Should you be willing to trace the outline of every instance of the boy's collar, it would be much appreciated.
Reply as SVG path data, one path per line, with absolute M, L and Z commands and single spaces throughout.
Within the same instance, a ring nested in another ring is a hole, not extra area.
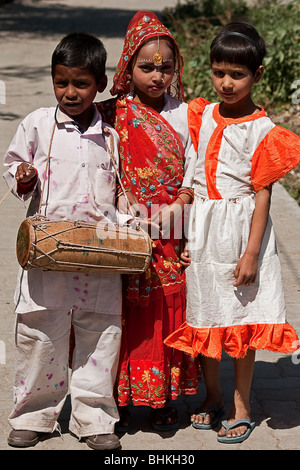
M 63 124 L 67 125 L 70 124 L 73 126 L 75 125 L 80 131 L 81 133 L 85 133 L 79 123 L 77 123 L 75 119 L 68 115 L 57 105 L 55 112 L 55 120 L 57 124 Z M 94 108 L 94 112 L 92 120 L 88 129 L 86 132 L 87 134 L 92 133 L 90 134 L 97 133 L 102 133 L 102 117 L 97 108 L 94 104 L 93 106 Z

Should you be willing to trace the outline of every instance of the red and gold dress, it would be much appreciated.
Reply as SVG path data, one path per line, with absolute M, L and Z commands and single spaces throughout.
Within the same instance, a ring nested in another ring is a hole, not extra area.
M 181 189 L 185 167 L 185 144 L 182 138 L 182 128 L 189 137 L 187 121 L 187 104 L 182 102 L 183 94 L 181 79 L 183 63 L 176 44 L 169 32 L 158 20 L 156 16 L 149 12 L 139 12 L 130 23 L 126 37 L 123 52 L 114 78 L 113 95 L 118 94 L 117 98 L 99 104 L 101 111 L 107 122 L 112 123 L 120 136 L 120 146 L 119 151 L 122 182 L 126 190 L 131 192 L 145 209 L 148 217 L 154 216 L 156 210 L 174 202 Z M 185 318 L 185 274 L 180 261 L 180 252 L 181 236 L 176 236 L 173 229 L 167 239 L 157 239 L 153 241 L 152 261 L 148 270 L 142 275 L 132 275 L 124 277 L 124 292 L 122 344 L 119 371 L 117 380 L 118 402 L 119 406 L 127 406 L 132 399 L 133 405 L 145 405 L 154 408 L 163 408 L 168 399 L 176 399 L 179 395 L 196 393 L 199 376 L 199 368 L 198 361 L 183 353 L 168 347 L 164 344 L 164 339 L 181 325 Z M 165 93 L 165 109 L 160 113 L 128 96 L 129 91 L 126 80 L 128 63 L 140 45 L 147 39 L 161 35 L 170 36 L 174 42 L 178 71 L 175 98 Z M 177 123 L 177 128 L 173 128 L 173 121 Z

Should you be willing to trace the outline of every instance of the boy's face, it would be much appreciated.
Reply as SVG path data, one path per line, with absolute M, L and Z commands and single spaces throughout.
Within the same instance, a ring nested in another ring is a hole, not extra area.
M 212 77 L 214 88 L 223 101 L 228 104 L 234 104 L 250 97 L 253 85 L 259 81 L 263 72 L 263 67 L 261 66 L 258 70 L 255 75 L 246 66 L 237 64 L 232 64 L 225 62 L 212 62 Z
M 62 65 L 56 65 L 53 80 L 54 92 L 58 103 L 62 110 L 68 115 L 72 117 L 81 124 L 81 120 L 85 119 L 91 110 L 91 106 L 98 91 L 101 92 L 106 88 L 106 75 L 99 85 L 94 76 L 90 71 L 85 68 L 69 67 Z

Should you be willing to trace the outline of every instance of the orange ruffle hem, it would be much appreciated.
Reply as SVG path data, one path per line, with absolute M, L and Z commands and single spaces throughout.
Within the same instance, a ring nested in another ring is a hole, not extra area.
M 189 326 L 185 321 L 180 328 L 166 338 L 164 343 L 168 346 L 181 350 L 194 357 L 201 354 L 221 361 L 222 349 L 229 355 L 235 358 L 244 358 L 249 348 L 253 350 L 265 349 L 282 353 L 291 353 L 299 348 L 300 345 L 298 337 L 293 327 L 287 323 L 279 324 L 260 324 L 242 325 L 214 328 L 194 328 Z

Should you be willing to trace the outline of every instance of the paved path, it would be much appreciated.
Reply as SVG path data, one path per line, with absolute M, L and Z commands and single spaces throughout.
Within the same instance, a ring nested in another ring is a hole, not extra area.
M 128 22 L 138 9 L 152 9 L 158 12 L 164 7 L 175 5 L 176 1 L 148 0 L 107 1 L 95 0 L 49 0 L 31 1 L 17 1 L 0 9 L 0 79 L 6 84 L 6 104 L 0 103 L 0 150 L 3 155 L 20 121 L 26 114 L 40 106 L 49 106 L 54 104 L 51 84 L 49 63 L 53 49 L 63 35 L 72 30 L 85 30 L 100 36 L 108 51 L 108 73 L 110 81 L 122 48 L 122 41 Z M 181 427 L 177 432 L 157 433 L 151 430 L 149 409 L 141 407 L 132 410 L 133 426 L 131 432 L 121 436 L 122 449 L 127 451 L 140 450 L 151 450 L 184 451 L 237 449 L 250 450 L 300 450 L 300 354 L 288 355 L 275 354 L 267 351 L 259 351 L 257 357 L 252 392 L 252 411 L 257 427 L 246 443 L 227 446 L 217 444 L 215 431 L 196 431 L 188 424 L 188 411 L 193 409 L 204 398 L 203 383 L 197 396 L 178 400 L 177 405 L 180 415 Z M 12 405 L 13 357 L 14 326 L 13 299 L 17 268 L 15 256 L 15 243 L 17 228 L 25 216 L 27 208 L 10 195 L 0 207 L 1 230 L 0 235 L 1 268 L 0 273 L 0 312 L 0 449 L 11 450 L 6 441 L 10 428 L 6 422 Z M 288 319 L 300 335 L 300 318 L 299 314 L 300 296 L 300 249 L 299 244 L 300 222 L 300 209 L 280 185 L 276 184 L 274 189 L 272 212 L 277 238 L 284 279 L 288 314 Z M 33 448 L 39 450 L 89 450 L 86 446 L 69 435 L 67 425 L 70 410 L 67 404 L 61 417 L 62 438 L 56 433 Z M 232 360 L 225 357 L 221 364 L 222 377 L 226 407 L 229 408 L 233 384 Z M 1 177 L 0 182 L 0 199 L 7 189 Z

